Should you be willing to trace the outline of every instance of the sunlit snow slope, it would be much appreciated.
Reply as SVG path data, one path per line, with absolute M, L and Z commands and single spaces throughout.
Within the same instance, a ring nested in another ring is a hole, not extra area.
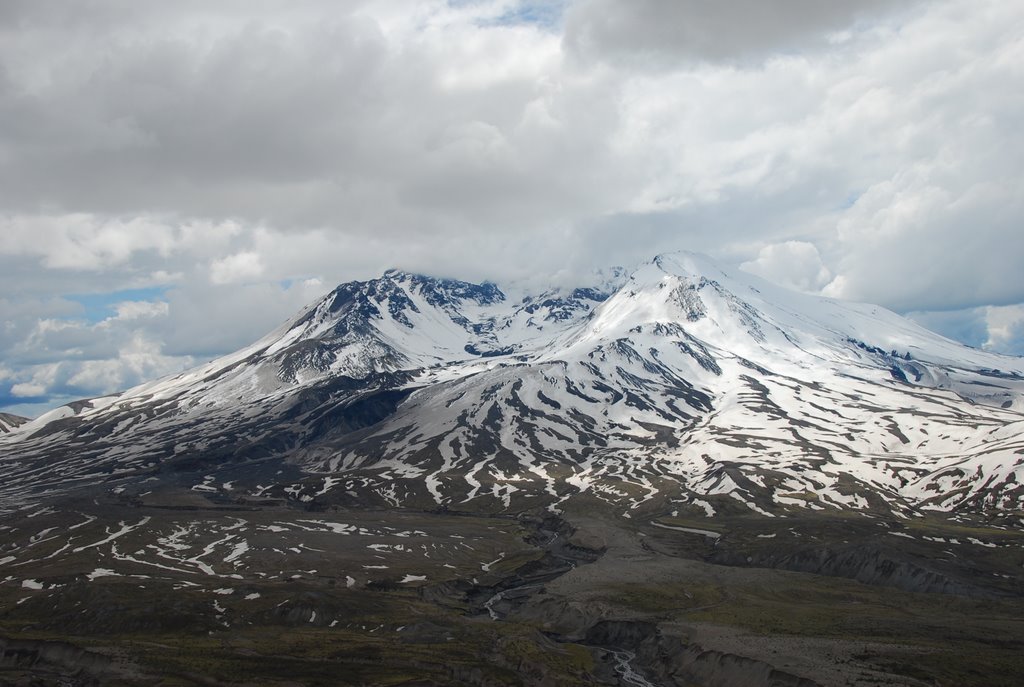
M 391 272 L 374 281 L 346 283 L 255 345 L 186 373 L 105 398 L 61 408 L 0 438 L 0 503 L 17 505 L 84 487 L 131 493 L 168 480 L 200 491 L 291 498 L 305 503 L 378 502 L 395 506 L 492 510 L 549 507 L 577 496 L 604 500 L 625 512 L 651 504 L 711 514 L 724 509 L 775 514 L 791 509 L 866 508 L 898 511 L 1018 509 L 1024 496 L 1017 476 L 1024 458 L 1024 361 L 963 347 L 879 307 L 791 293 L 693 254 L 662 255 L 631 273 L 612 271 L 584 288 L 511 296 L 497 287 Z

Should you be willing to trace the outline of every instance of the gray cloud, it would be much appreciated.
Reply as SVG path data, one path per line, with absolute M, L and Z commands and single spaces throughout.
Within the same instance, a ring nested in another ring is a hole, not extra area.
M 912 312 L 907 315 L 922 325 L 955 340 L 966 343 L 977 348 L 982 348 L 1009 355 L 1024 356 L 1024 303 L 1010 306 L 990 306 L 957 310 L 930 312 Z
M 588 183 L 608 187 L 617 180 L 604 137 L 615 125 L 614 107 L 593 107 L 603 89 L 579 87 L 570 99 L 558 99 L 555 85 L 537 79 L 559 60 L 557 40 L 542 31 L 501 26 L 482 29 L 455 16 L 443 35 L 408 35 L 415 28 L 398 28 L 386 36 L 380 19 L 355 12 L 359 7 L 326 2 L 317 15 L 279 11 L 258 19 L 244 11 L 228 17 L 196 11 L 189 21 L 134 12 L 106 29 L 94 21 L 96 33 L 61 48 L 65 35 L 82 27 L 27 21 L 23 34 L 39 38 L 17 42 L 8 61 L 25 66 L 11 75 L 1 97 L 7 120 L 0 142 L 10 153 L 0 165 L 0 202 L 11 211 L 30 212 L 39 207 L 107 214 L 168 213 L 272 223 L 278 228 L 333 226 L 360 233 L 403 232 L 413 222 L 437 233 L 485 223 L 505 230 L 563 216 L 583 203 L 599 211 L 598 195 L 583 192 Z M 535 174 L 544 166 L 571 173 L 571 177 Z M 53 47 L 45 57 L 36 45 Z
M 626 3 L 613 0 L 584 0 L 575 4 L 567 16 L 565 38 L 570 50 L 583 59 L 607 59 L 632 65 L 665 66 L 693 60 L 732 61 L 760 58 L 776 53 L 793 53 L 803 49 L 827 47 L 830 38 L 841 40 L 834 34 L 852 28 L 859 22 L 871 24 L 888 11 L 909 8 L 915 0 L 859 0 L 848 2 L 820 2 L 816 0 L 721 0 L 711 3 L 700 0 L 634 0 Z
M 306 2 L 11 1 L 0 4 L 0 395 L 42 389 L 41 397 L 95 393 L 249 343 L 336 282 L 373 276 L 390 266 L 470 279 L 571 281 L 592 267 L 634 263 L 666 250 L 698 249 L 791 285 L 913 312 L 979 345 L 1016 352 L 1024 335 L 1012 316 L 1024 295 L 1018 267 L 1024 262 L 1021 103 L 1012 86 L 1023 81 L 1024 8 L 1010 0 L 821 2 L 627 3 L 587 0 L 568 3 L 563 19 L 517 0 Z M 84 320 L 70 294 L 107 294 L 150 286 L 164 286 L 165 314 L 100 322 Z M 974 312 L 972 325 L 953 326 L 936 312 Z

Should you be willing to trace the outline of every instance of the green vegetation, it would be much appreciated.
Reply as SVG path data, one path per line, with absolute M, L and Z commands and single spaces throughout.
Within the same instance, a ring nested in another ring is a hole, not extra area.
M 14 522 L 8 537 L 20 558 L 0 587 L 0 636 L 27 642 L 61 641 L 110 659 L 100 682 L 112 685 L 294 685 L 532 684 L 589 685 L 613 675 L 601 648 L 578 643 L 600 619 L 656 624 L 664 640 L 642 660 L 672 662 L 672 651 L 711 632 L 709 648 L 774 664 L 780 655 L 800 660 L 784 669 L 814 679 L 816 664 L 800 661 L 806 653 L 857 687 L 882 684 L 949 686 L 1024 685 L 1024 596 L 1020 592 L 1024 534 L 980 521 L 953 521 L 937 516 L 903 519 L 837 510 L 768 519 L 746 513 L 709 518 L 632 510 L 629 518 L 612 518 L 602 503 L 582 499 L 570 505 L 577 531 L 542 529 L 539 518 L 483 517 L 463 514 L 372 511 L 307 512 L 269 509 L 244 513 L 244 530 L 231 518 L 199 512 L 169 514 L 102 546 L 63 551 L 66 539 L 36 536 L 43 530 L 85 522 L 80 513 Z M 126 509 L 79 526 L 73 548 L 104 540 L 124 522 L 134 524 L 150 511 Z M 518 594 L 496 623 L 484 607 L 498 590 Z M 929 584 L 960 585 L 970 593 L 956 595 L 913 591 L 919 577 Z M 77 671 L 74 656 L 40 664 L 56 678 Z M 854 580 L 862 563 L 870 570 L 891 568 L 899 574 L 864 584 Z M 24 666 L 0 665 L 0 682 L 30 681 Z M 195 568 L 174 571 L 213 545 L 221 547 L 204 558 L 216 575 Z M 224 560 L 234 548 L 232 534 L 248 542 L 243 568 Z M 553 543 L 579 554 L 573 574 Z M 166 536 L 188 526 L 190 534 L 175 539 L 182 551 L 167 549 Z M 718 537 L 657 527 L 653 523 L 718 533 Z M 154 542 L 178 558 L 156 556 Z

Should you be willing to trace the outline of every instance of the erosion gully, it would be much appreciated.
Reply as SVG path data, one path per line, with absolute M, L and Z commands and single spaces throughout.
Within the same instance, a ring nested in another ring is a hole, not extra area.
M 544 589 L 544 585 L 571 571 L 579 565 L 592 563 L 601 557 L 605 551 L 585 548 L 571 544 L 569 540 L 573 530 L 567 521 L 556 516 L 546 516 L 538 525 L 535 533 L 529 542 L 545 551 L 541 558 L 524 565 L 494 586 L 474 588 L 468 595 L 472 613 L 487 613 L 493 621 L 500 622 L 517 609 L 523 606 Z M 640 672 L 636 664 L 637 654 L 625 648 L 573 639 L 573 643 L 593 648 L 609 663 L 620 684 L 629 687 L 657 687 Z M 566 638 L 548 633 L 549 637 L 556 641 L 571 641 Z

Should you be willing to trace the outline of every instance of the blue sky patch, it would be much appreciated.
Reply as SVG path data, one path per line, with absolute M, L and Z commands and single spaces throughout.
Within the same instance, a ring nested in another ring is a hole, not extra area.
M 557 29 L 560 25 L 568 2 L 564 0 L 540 1 L 527 0 L 517 5 L 515 9 L 509 11 L 492 21 L 485 23 L 492 25 L 507 25 L 532 24 L 551 29 Z
M 126 301 L 150 301 L 163 300 L 166 293 L 170 287 L 166 286 L 157 286 L 138 289 L 130 289 L 98 294 L 75 294 L 65 295 L 64 298 L 82 306 L 83 311 L 75 316 L 75 319 L 84 317 L 91 325 L 115 315 L 114 305 Z
M 840 209 L 846 210 L 852 208 L 860 198 L 863 194 L 863 191 L 851 191 L 847 196 L 843 203 L 841 204 Z

